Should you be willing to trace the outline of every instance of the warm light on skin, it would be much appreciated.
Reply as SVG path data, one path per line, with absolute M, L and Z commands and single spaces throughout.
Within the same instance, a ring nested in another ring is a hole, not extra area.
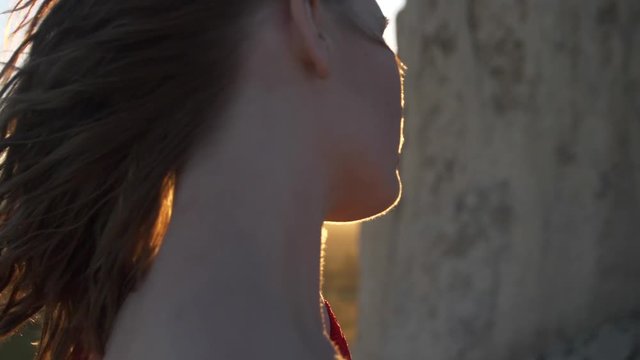
M 404 114 L 405 98 L 405 89 L 404 85 L 406 73 L 408 67 L 401 61 L 400 57 L 396 55 L 396 60 L 400 74 L 401 86 L 401 107 Z M 405 119 L 403 114 L 401 121 L 400 142 L 399 144 L 398 153 L 400 156 L 404 143 L 404 125 Z
M 328 221 L 323 222 L 329 224 L 345 225 L 354 224 L 358 224 L 374 220 L 385 215 L 393 209 L 399 203 L 402 196 L 402 190 L 403 188 L 400 175 L 398 170 L 396 170 L 396 175 L 398 182 L 399 186 L 399 190 L 398 195 L 396 199 L 393 204 L 383 211 L 370 217 L 354 221 L 336 222 Z
M 354 225 L 373 220 L 385 215 L 398 205 L 401 199 L 403 187 L 400 174 L 398 169 L 396 169 L 396 175 L 399 186 L 399 193 L 392 205 L 382 212 L 367 218 L 354 221 L 340 222 L 325 221 L 324 224 L 341 225 Z M 401 106 L 404 112 L 405 99 L 404 92 L 404 83 L 406 72 L 408 69 L 396 54 L 396 60 L 400 76 L 401 88 Z M 405 139 L 404 136 L 404 127 L 405 119 L 403 115 L 400 124 L 400 138 L 398 150 L 398 156 L 400 156 Z M 327 231 L 326 230 L 323 226 L 323 231 Z
M 327 241 L 329 233 L 328 234 L 328 229 L 323 225 L 322 229 L 321 230 L 321 236 L 320 259 L 320 288 L 322 289 L 324 285 L 324 274 L 323 274 L 325 266 L 326 257 Z

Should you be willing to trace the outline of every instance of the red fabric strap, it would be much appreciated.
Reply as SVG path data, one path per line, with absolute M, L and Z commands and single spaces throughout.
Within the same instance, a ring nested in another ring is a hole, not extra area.
M 326 306 L 330 321 L 330 336 L 331 340 L 338 348 L 342 356 L 347 360 L 351 360 L 351 355 L 349 349 L 348 344 L 345 337 L 335 316 L 331 309 L 329 302 L 324 298 L 325 307 Z

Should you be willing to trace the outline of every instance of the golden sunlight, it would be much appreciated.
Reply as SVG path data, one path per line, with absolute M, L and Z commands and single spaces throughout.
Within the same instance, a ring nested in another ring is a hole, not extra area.
M 325 222 L 322 231 L 323 246 L 322 257 L 322 294 L 330 303 L 348 342 L 352 347 L 355 342 L 357 333 L 357 300 L 359 273 L 358 249 L 359 245 L 360 223 L 350 223 L 346 224 Z

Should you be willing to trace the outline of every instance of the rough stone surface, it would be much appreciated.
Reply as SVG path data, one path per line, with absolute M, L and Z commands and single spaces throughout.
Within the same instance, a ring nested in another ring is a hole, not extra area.
M 560 339 L 570 339 L 608 320 L 624 316 L 640 308 L 640 41 L 640 0 L 410 0 L 399 16 L 399 53 L 407 65 L 405 143 L 400 170 L 403 182 L 403 198 L 398 207 L 384 217 L 363 225 L 360 248 L 362 269 L 359 302 L 359 336 L 353 358 L 372 360 L 517 360 L 542 353 Z M 623 336 L 606 341 L 626 341 Z M 608 345 L 595 346 L 594 353 Z
M 579 337 L 571 341 L 564 341 L 558 340 L 548 351 L 544 352 L 537 356 L 532 357 L 527 360 L 640 360 L 640 317 L 636 316 L 618 321 L 612 321 L 589 333 L 585 336 Z

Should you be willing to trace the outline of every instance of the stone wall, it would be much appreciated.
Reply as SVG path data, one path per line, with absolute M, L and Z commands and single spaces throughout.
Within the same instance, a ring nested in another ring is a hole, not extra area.
M 576 336 L 572 339 L 568 340 L 564 339 L 557 339 L 553 345 L 546 351 L 536 356 L 531 356 L 525 360 L 640 360 L 640 316 L 634 316 L 609 322 L 592 331 Z
M 400 170 L 403 182 L 403 197 L 398 207 L 384 217 L 363 225 L 360 247 L 362 268 L 359 301 L 359 334 L 354 359 L 515 360 L 544 352 L 559 339 L 570 339 L 595 329 L 609 319 L 623 317 L 640 308 L 640 0 L 410 0 L 399 16 L 399 53 L 407 65 L 405 143 Z

